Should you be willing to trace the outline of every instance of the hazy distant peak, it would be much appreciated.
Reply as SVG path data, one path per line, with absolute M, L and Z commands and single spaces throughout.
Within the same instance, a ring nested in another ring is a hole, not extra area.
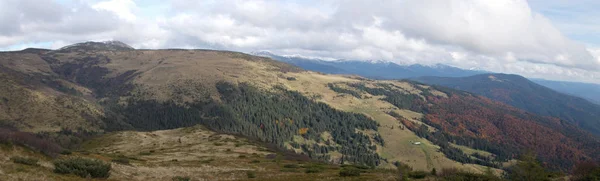
M 302 55 L 298 54 L 282 55 L 275 54 L 270 51 L 266 50 L 262 50 L 260 51 L 250 52 L 249 54 L 257 56 L 267 57 L 274 58 L 278 57 L 291 58 L 304 59 L 309 60 L 313 60 L 332 61 L 336 61 L 337 59 L 325 57 L 309 56 Z
M 265 57 L 269 57 L 278 56 L 269 51 L 265 50 L 260 50 L 262 51 L 258 51 L 250 52 L 249 54 L 257 56 Z

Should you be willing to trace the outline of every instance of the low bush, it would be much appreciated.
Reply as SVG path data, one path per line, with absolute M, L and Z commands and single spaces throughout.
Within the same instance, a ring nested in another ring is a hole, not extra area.
M 172 180 L 173 181 L 189 181 L 191 180 L 190 177 L 176 176 L 177 177 L 173 177 Z
M 297 168 L 300 167 L 296 164 L 286 164 L 282 167 L 287 168 Z
M 210 163 L 215 160 L 212 158 L 211 159 L 203 160 L 202 159 L 201 163 L 206 163 L 204 164 L 208 163 Z
M 349 177 L 360 176 L 360 170 L 358 168 L 350 167 L 345 167 L 340 170 L 339 175 L 343 177 Z
M 111 161 L 116 163 L 126 165 L 130 165 L 130 161 L 129 158 L 127 158 L 123 156 L 119 156 L 119 157 L 112 159 Z
M 247 171 L 246 173 L 248 178 L 256 178 L 256 173 L 253 171 Z
M 13 157 L 11 157 L 11 160 L 15 163 L 29 165 L 33 166 L 37 166 L 38 164 L 38 159 L 34 158 L 29 158 L 17 156 Z
M 139 155 L 150 155 L 153 153 L 151 152 L 140 152 Z
M 69 150 L 66 150 L 66 149 L 62 151 L 61 150 L 60 154 L 65 155 L 70 155 L 73 153 Z
M 0 127 L 0 140 L 3 144 L 1 145 L 7 145 L 1 147 L 4 148 L 8 146 L 12 147 L 13 144 L 18 145 L 24 146 L 31 149 L 38 151 L 46 155 L 51 156 L 55 156 L 64 149 L 54 142 L 46 138 L 41 138 L 36 135 L 31 133 L 18 131 L 10 129 Z
M 325 167 L 323 165 L 315 164 L 310 164 L 312 165 L 305 166 L 305 173 L 317 173 L 321 172 L 325 170 Z
M 486 181 L 501 181 L 501 179 L 492 175 L 487 175 L 479 174 L 464 172 L 458 172 L 451 175 L 446 175 L 441 178 L 445 181 L 463 181 L 467 180 Z
M 356 168 L 361 169 L 372 169 L 373 167 L 368 166 L 364 165 L 355 165 Z
M 94 159 L 80 158 L 70 158 L 64 159 L 54 161 L 55 168 L 53 172 L 61 174 L 74 174 L 83 178 L 85 178 L 89 176 L 93 178 L 109 178 L 110 174 L 111 165 L 102 161 Z
M 427 172 L 423 171 L 412 171 L 414 172 L 410 172 L 408 175 L 408 177 L 416 179 L 420 179 L 425 178 L 428 174 Z
M 302 171 L 295 168 L 283 168 L 279 170 L 282 172 L 286 172 L 297 173 L 302 172 Z

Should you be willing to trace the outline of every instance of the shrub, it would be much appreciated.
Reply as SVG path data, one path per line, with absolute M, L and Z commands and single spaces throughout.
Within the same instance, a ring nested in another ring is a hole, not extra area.
M 44 154 L 50 156 L 54 156 L 59 153 L 63 150 L 59 145 L 45 138 L 41 138 L 32 133 L 17 131 L 9 129 L 4 128 L 0 128 L 0 141 L 12 147 L 12 144 L 24 146 L 31 149 L 42 152 Z
M 305 173 L 317 173 L 321 172 L 325 169 L 324 166 L 316 164 L 314 164 L 307 166 L 305 169 Z
M 416 179 L 420 179 L 425 178 L 428 174 L 424 171 L 412 171 L 414 172 L 410 172 L 408 175 L 408 177 Z
M 139 155 L 151 155 L 152 152 L 140 152 Z
M 372 167 L 364 165 L 354 165 L 355 168 L 362 169 L 372 169 Z
M 400 180 L 404 181 L 409 180 L 409 175 L 412 170 L 412 168 L 406 164 L 405 164 L 398 162 L 393 163 L 396 165 L 398 173 L 398 180 Z
M 247 171 L 246 173 L 248 178 L 256 178 L 256 173 L 253 171 Z
M 210 159 L 209 159 L 201 161 L 201 163 L 206 163 L 204 164 L 208 163 L 210 163 L 215 160 L 212 158 Z
M 125 165 L 130 165 L 130 160 L 127 158 L 123 156 L 119 156 L 119 157 L 113 159 L 110 161 L 117 163 Z
M 70 155 L 73 153 L 69 150 L 63 150 L 63 152 L 62 150 L 60 154 L 65 155 Z
M 501 179 L 497 177 L 493 176 L 489 176 L 481 174 L 470 173 L 466 172 L 458 172 L 452 175 L 447 175 L 443 177 L 442 177 L 444 181 L 468 181 L 472 180 L 477 181 L 501 181 Z M 523 179 L 526 180 L 531 180 L 529 179 Z
M 173 177 L 172 180 L 173 181 L 189 181 L 191 180 L 190 177 L 189 177 L 175 176 L 177 177 Z
M 237 157 L 242 158 L 246 158 L 248 156 L 244 155 L 240 155 Z
M 81 158 L 70 158 L 68 159 L 57 160 L 53 162 L 55 167 L 54 171 L 55 173 L 64 174 L 74 174 L 83 178 L 90 176 L 93 178 L 109 178 L 110 174 L 111 165 L 102 161 L 93 159 Z
M 286 164 L 282 167 L 287 168 L 297 168 L 300 167 L 296 164 Z
M 342 168 L 339 173 L 339 175 L 343 177 L 347 177 L 360 176 L 360 170 L 356 168 L 352 167 L 345 167 L 347 168 Z
M 11 160 L 15 163 L 29 165 L 33 166 L 37 166 L 38 164 L 38 159 L 34 158 L 30 158 L 15 156 L 16 157 L 11 157 Z

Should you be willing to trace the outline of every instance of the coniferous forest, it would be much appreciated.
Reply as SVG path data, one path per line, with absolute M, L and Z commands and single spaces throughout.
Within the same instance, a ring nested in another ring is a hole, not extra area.
M 376 152 L 376 144 L 383 145 L 383 139 L 378 135 L 367 135 L 356 130 L 377 130 L 378 125 L 375 121 L 361 114 L 350 113 L 337 110 L 323 103 L 313 101 L 297 92 L 289 91 L 279 87 L 270 92 L 266 92 L 244 83 L 237 85 L 225 82 L 218 82 L 216 87 L 221 96 L 221 104 L 214 101 L 197 102 L 190 105 L 179 105 L 173 102 L 142 101 L 130 99 L 127 106 L 114 106 L 113 112 L 118 113 L 108 119 L 107 128 L 117 129 L 121 128 L 143 130 L 155 130 L 168 129 L 191 126 L 197 124 L 203 124 L 216 131 L 224 133 L 238 134 L 276 145 L 280 148 L 285 149 L 286 142 L 295 148 L 300 148 L 312 158 L 324 160 L 329 160 L 328 152 L 335 152 L 344 154 L 340 162 L 354 163 L 372 166 L 378 165 L 381 159 Z M 316 144 L 302 145 L 294 142 L 294 137 L 300 137 L 307 140 L 315 140 Z M 332 139 L 323 139 L 324 132 L 328 132 Z M 369 137 L 373 137 L 373 143 Z

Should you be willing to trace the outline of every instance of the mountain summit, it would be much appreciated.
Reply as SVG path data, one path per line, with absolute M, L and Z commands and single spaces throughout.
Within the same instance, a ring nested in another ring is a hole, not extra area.
M 101 42 L 87 41 L 89 42 L 78 43 L 71 45 L 66 46 L 61 48 L 55 51 L 63 52 L 84 51 L 122 51 L 135 50 L 134 48 L 122 42 L 118 41 L 105 41 Z

